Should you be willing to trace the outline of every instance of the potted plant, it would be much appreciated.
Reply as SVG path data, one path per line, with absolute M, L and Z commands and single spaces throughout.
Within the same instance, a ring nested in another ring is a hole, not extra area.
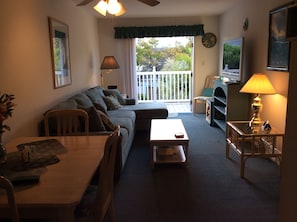
M 2 135 L 5 131 L 9 131 L 10 129 L 10 127 L 4 123 L 5 120 L 12 116 L 13 108 L 16 105 L 12 102 L 15 98 L 14 95 L 5 93 L 1 95 L 0 96 L 0 163 L 5 163 L 6 161 L 6 150 L 2 142 Z

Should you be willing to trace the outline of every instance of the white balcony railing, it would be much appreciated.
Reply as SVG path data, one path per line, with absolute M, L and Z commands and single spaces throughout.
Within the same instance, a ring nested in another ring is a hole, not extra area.
M 166 102 L 189 102 L 191 97 L 191 88 L 190 88 L 192 84 L 191 71 L 155 71 L 155 69 L 151 72 L 137 72 L 138 101 L 141 102 L 159 101 Z

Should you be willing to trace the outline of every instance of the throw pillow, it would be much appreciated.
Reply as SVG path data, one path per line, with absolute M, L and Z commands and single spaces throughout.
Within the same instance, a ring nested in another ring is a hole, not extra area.
M 107 90 L 103 90 L 104 94 L 107 96 L 114 95 L 118 100 L 121 105 L 125 105 L 126 104 L 126 100 L 125 99 L 122 95 L 118 89 L 109 89 Z
M 202 95 L 202 96 L 211 97 L 213 96 L 213 88 L 204 88 Z
M 104 113 L 103 112 L 98 110 L 97 112 L 100 116 L 104 124 L 106 130 L 109 131 L 114 131 L 116 127 L 115 126 L 111 121 L 109 117 Z
M 114 95 L 111 95 L 103 97 L 103 99 L 106 105 L 108 110 L 112 110 L 119 109 L 122 107 L 121 105 L 117 99 Z
M 101 115 L 98 115 L 96 108 L 93 106 L 86 108 L 81 108 L 84 110 L 88 113 L 89 119 L 89 131 L 91 132 L 106 131 L 105 125 L 104 124 L 101 118 Z

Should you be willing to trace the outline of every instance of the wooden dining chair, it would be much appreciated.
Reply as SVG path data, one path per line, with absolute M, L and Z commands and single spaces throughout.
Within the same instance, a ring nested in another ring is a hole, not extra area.
M 98 186 L 90 185 L 80 203 L 76 209 L 76 222 L 87 221 L 102 222 L 107 215 L 110 222 L 115 222 L 115 216 L 113 200 L 114 178 L 115 162 L 117 149 L 119 138 L 120 127 L 118 126 L 108 138 L 105 145 L 104 151 L 104 155 L 100 163 L 99 172 L 99 179 Z
M 9 180 L 2 176 L 0 176 L 0 188 L 4 189 L 6 192 L 9 208 L 11 217 L 11 221 L 14 222 L 19 222 L 20 220 L 18 210 L 15 199 L 14 195 L 14 191 L 12 183 Z
M 57 137 L 58 136 L 73 135 L 88 135 L 89 133 L 89 119 L 88 114 L 85 110 L 79 109 L 70 109 L 68 110 L 51 110 L 46 113 L 44 118 L 45 134 L 47 136 L 51 136 L 50 133 L 50 128 L 55 125 Z M 80 128 L 83 125 L 85 125 L 84 126 L 83 133 Z M 54 120 L 55 122 L 57 124 L 54 124 Z M 79 123 L 81 123 L 83 120 L 83 124 Z

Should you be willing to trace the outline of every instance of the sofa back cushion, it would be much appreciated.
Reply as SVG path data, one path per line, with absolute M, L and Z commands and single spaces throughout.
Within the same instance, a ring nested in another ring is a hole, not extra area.
M 66 100 L 59 103 L 52 108 L 50 109 L 76 109 L 78 105 L 76 101 L 77 100 L 72 99 L 74 98 L 70 98 Z
M 85 108 L 93 106 L 93 103 L 88 96 L 84 93 L 81 93 L 76 95 L 73 98 L 77 103 L 80 107 L 84 107 Z
M 85 93 L 90 99 L 98 110 L 100 110 L 106 113 L 107 107 L 103 99 L 103 96 L 106 96 L 103 93 L 103 89 L 98 87 L 94 87 L 96 88 L 92 88 L 85 92 Z

